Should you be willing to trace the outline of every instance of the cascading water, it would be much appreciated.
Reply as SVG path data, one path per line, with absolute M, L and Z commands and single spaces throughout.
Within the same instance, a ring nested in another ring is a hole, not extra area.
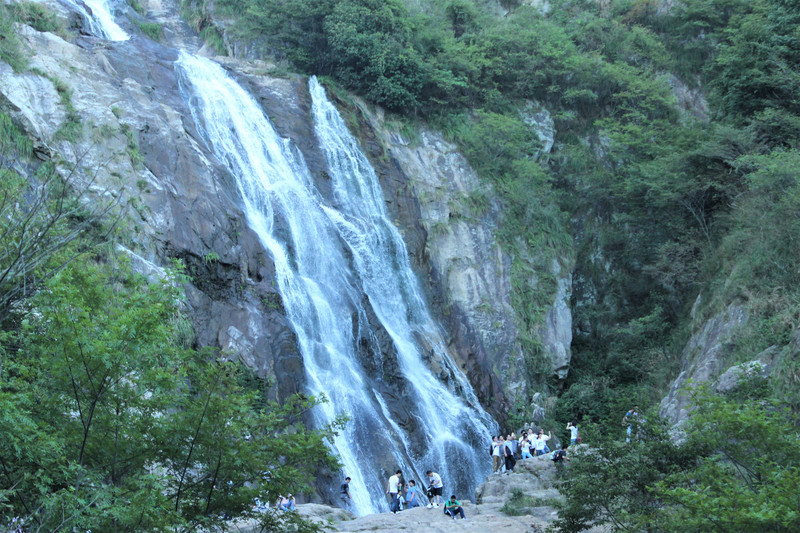
M 474 486 L 476 479 L 487 471 L 483 450 L 490 438 L 489 431 L 495 424 L 482 409 L 465 376 L 459 371 L 446 350 L 440 329 L 431 317 L 411 267 L 406 247 L 399 231 L 390 221 L 386 212 L 384 199 L 374 170 L 316 78 L 309 81 L 316 134 L 329 167 L 335 198 L 335 209 L 325 209 L 354 258 L 353 266 L 372 307 L 382 326 L 390 335 L 396 348 L 400 370 L 410 386 L 409 410 L 419 421 L 416 431 L 423 432 L 428 448 L 425 454 L 412 454 L 417 469 L 422 472 L 433 465 L 456 486 Z M 442 363 L 461 396 L 457 396 L 440 382 L 424 363 L 422 351 Z
M 440 332 L 427 311 L 411 269 L 403 240 L 384 212 L 382 195 L 371 167 L 315 80 L 311 81 L 317 135 L 328 160 L 335 191 L 334 204 L 326 203 L 314 186 L 305 162 L 289 141 L 278 136 L 255 101 L 216 63 L 183 53 L 176 65 L 182 93 L 208 146 L 236 177 L 249 222 L 273 257 L 278 285 L 288 317 L 296 331 L 306 370 L 309 392 L 330 399 L 314 413 L 318 424 L 330 423 L 338 413 L 346 413 L 351 421 L 333 443 L 347 473 L 352 479 L 353 510 L 359 515 L 387 509 L 384 493 L 385 478 L 398 467 L 418 476 L 429 468 L 440 472 L 449 488 L 469 491 L 489 470 L 484 449 L 493 423 L 477 403 L 466 380 L 445 353 Z M 377 328 L 389 334 L 403 383 L 379 384 L 365 373 L 358 354 L 368 353 L 377 360 L 384 358 Z M 440 383 L 424 364 L 422 350 L 441 363 L 464 400 Z M 370 324 L 371 312 L 380 321 L 380 327 Z M 402 403 L 402 422 L 397 421 L 398 403 Z
M 111 41 L 124 41 L 129 39 L 130 35 L 123 30 L 114 20 L 110 7 L 106 0 L 65 0 L 67 4 L 79 13 L 86 20 L 89 25 L 89 29 L 92 35 Z
M 310 82 L 316 135 L 329 167 L 335 197 L 328 203 L 315 188 L 302 156 L 288 140 L 279 137 L 256 103 L 217 63 L 182 52 L 176 66 L 182 93 L 209 148 L 236 178 L 248 221 L 274 259 L 279 290 L 302 352 L 310 394 L 325 396 L 330 401 L 314 410 L 319 427 L 333 422 L 338 414 L 347 414 L 351 420 L 333 442 L 347 475 L 351 477 L 352 510 L 361 515 L 389 508 L 384 496 L 385 479 L 398 468 L 424 482 L 427 468 L 440 472 L 448 489 L 466 497 L 490 469 L 484 450 L 495 424 L 479 404 L 467 380 L 448 356 L 439 326 L 432 320 L 409 262 L 407 250 L 398 230 L 388 219 L 376 174 L 315 77 Z M 63 0 L 87 19 L 93 36 L 123 42 L 131 37 L 114 21 L 107 0 Z M 365 356 L 377 361 L 379 366 L 396 364 L 395 383 L 368 374 L 362 365 Z M 448 388 L 432 374 L 423 359 L 433 360 L 452 387 Z

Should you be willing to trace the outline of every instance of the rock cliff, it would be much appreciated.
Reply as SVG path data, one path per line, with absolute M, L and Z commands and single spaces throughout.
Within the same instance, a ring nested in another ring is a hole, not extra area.
M 274 283 L 276 266 L 244 218 L 241 200 L 227 170 L 209 153 L 180 93 L 173 65 L 181 48 L 196 51 L 202 44 L 179 17 L 176 3 L 148 1 L 145 17 L 160 24 L 165 36 L 160 44 L 141 35 L 135 27 L 141 17 L 127 7 L 119 8 L 120 24 L 134 34 L 129 41 L 111 42 L 89 35 L 76 14 L 53 0 L 45 3 L 60 14 L 72 33 L 65 37 L 19 25 L 17 31 L 30 57 L 30 69 L 19 74 L 0 62 L 0 109 L 33 138 L 38 160 L 63 161 L 63 168 L 74 167 L 83 181 L 96 180 L 95 194 L 108 194 L 121 198 L 126 210 L 117 248 L 145 275 L 156 275 L 175 258 L 184 262 L 191 281 L 184 288 L 197 346 L 217 346 L 275 382 L 270 393 L 275 400 L 305 389 L 303 358 Z M 391 216 L 403 233 L 414 268 L 444 329 L 448 350 L 469 377 L 482 403 L 498 418 L 503 419 L 514 399 L 530 396 L 510 298 L 509 259 L 495 239 L 502 205 L 457 151 L 436 132 L 424 130 L 413 143 L 393 129 L 381 112 L 359 104 L 359 137 L 378 174 Z M 330 184 L 309 116 L 311 104 L 306 81 L 298 76 L 270 77 L 272 66 L 259 60 L 216 58 L 255 97 L 281 136 L 291 139 L 303 156 L 321 194 L 330 194 Z M 541 328 L 542 341 L 553 358 L 553 372 L 563 379 L 568 368 L 571 321 L 569 306 L 570 272 L 561 272 L 553 307 Z M 486 207 L 478 210 L 472 207 L 477 200 Z

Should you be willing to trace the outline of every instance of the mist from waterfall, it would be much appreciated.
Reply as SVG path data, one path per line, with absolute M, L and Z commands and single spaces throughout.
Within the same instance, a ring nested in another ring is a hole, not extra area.
M 112 41 L 125 41 L 130 39 L 130 35 L 126 32 L 115 22 L 111 11 L 111 7 L 107 0 L 65 0 L 65 2 L 80 14 L 88 23 L 90 32 L 95 36 L 104 39 Z
M 351 476 L 352 511 L 361 515 L 389 509 L 384 494 L 387 476 L 400 467 L 407 476 L 426 482 L 424 471 L 430 468 L 441 473 L 448 491 L 469 491 L 490 472 L 485 451 L 493 421 L 480 407 L 465 378 L 448 357 L 439 328 L 430 317 L 409 264 L 408 255 L 398 230 L 389 222 L 383 207 L 384 201 L 375 174 L 315 80 L 311 82 L 316 132 L 329 164 L 335 199 L 327 202 L 317 190 L 300 152 L 287 140 L 277 134 L 254 99 L 215 62 L 181 52 L 176 67 L 182 94 L 188 103 L 201 135 L 217 158 L 226 165 L 238 184 L 248 221 L 274 260 L 278 287 L 288 317 L 296 333 L 306 372 L 308 392 L 330 400 L 314 411 L 317 425 L 329 424 L 339 414 L 347 414 L 351 420 L 333 443 L 346 475 Z M 394 384 L 365 372 L 364 364 L 396 365 L 403 378 Z M 435 360 L 459 394 L 446 388 L 428 368 L 423 359 Z M 386 347 L 387 334 L 392 346 Z

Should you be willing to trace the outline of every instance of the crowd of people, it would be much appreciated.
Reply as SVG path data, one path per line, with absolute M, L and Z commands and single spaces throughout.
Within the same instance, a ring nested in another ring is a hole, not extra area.
M 386 493 L 392 501 L 390 511 L 394 514 L 404 509 L 424 506 L 429 509 L 438 508 L 443 504 L 445 514 L 451 515 L 455 520 L 455 515 L 459 515 L 462 519 L 466 517 L 460 504 L 453 494 L 449 500 L 443 502 L 443 482 L 439 473 L 430 470 L 425 473 L 428 479 L 428 489 L 424 491 L 424 484 L 421 488 L 414 479 L 410 480 L 406 484 L 401 470 L 397 470 L 388 480 Z M 343 499 L 349 499 L 349 485 L 347 498 L 344 497 L 345 484 L 343 486 Z M 349 483 L 349 477 L 345 483 Z
M 564 462 L 571 460 L 567 455 L 568 446 L 578 444 L 582 441 L 577 421 L 573 419 L 565 426 L 570 435 L 569 444 L 563 443 L 559 449 L 551 453 L 548 443 L 552 438 L 552 433 L 543 429 L 526 428 L 518 439 L 514 432 L 505 436 L 501 435 L 493 436 L 489 451 L 492 457 L 493 473 L 512 473 L 518 459 L 523 460 L 552 453 L 551 458 L 560 474 L 564 473 Z M 439 508 L 442 502 L 443 484 L 441 476 L 436 472 L 429 470 L 425 473 L 428 478 L 428 490 L 421 486 L 414 480 L 404 481 L 402 470 L 398 469 L 388 480 L 386 493 L 391 499 L 391 512 L 395 514 L 402 510 L 418 507 Z M 633 426 L 644 424 L 644 419 L 639 413 L 639 407 L 635 406 L 624 415 L 622 423 L 626 426 L 627 440 L 630 440 Z M 455 495 L 451 495 L 450 499 L 443 502 L 444 513 L 455 521 L 457 515 L 466 520 L 463 508 Z M 275 506 L 286 511 L 295 510 L 294 497 L 289 493 L 286 497 L 281 494 Z M 343 505 L 347 507 L 351 501 L 350 486 L 351 478 L 347 476 L 341 486 L 340 494 Z
M 518 459 L 526 459 L 551 453 L 548 443 L 552 438 L 552 432 L 545 433 L 544 429 L 535 430 L 527 429 L 518 439 L 514 433 L 492 437 L 490 451 L 493 461 L 493 473 L 512 473 Z M 398 469 L 387 481 L 386 494 L 391 499 L 390 512 L 396 514 L 402 510 L 425 506 L 427 509 L 438 508 L 442 505 L 443 483 L 441 476 L 436 472 L 430 470 L 425 473 L 428 478 L 428 490 L 421 486 L 414 479 L 405 482 L 402 471 Z M 443 501 L 444 513 L 454 520 L 458 517 L 466 519 L 462 506 L 455 495 L 451 495 L 450 499 Z M 563 472 L 564 462 L 569 460 L 566 451 L 569 445 L 565 444 L 551 455 L 559 472 Z M 573 420 L 565 427 L 570 433 L 570 445 L 581 442 L 577 421 Z M 349 488 L 350 478 L 347 477 L 341 487 L 341 497 L 345 508 L 351 500 Z
M 527 459 L 551 453 L 548 441 L 552 439 L 552 432 L 545 433 L 544 429 L 535 430 L 527 429 L 522 432 L 521 436 L 517 438 L 514 432 L 507 435 L 493 436 L 490 451 L 492 458 L 493 473 L 512 473 L 518 459 Z M 575 444 L 580 440 L 577 423 L 574 419 L 567 426 L 571 436 L 571 444 Z

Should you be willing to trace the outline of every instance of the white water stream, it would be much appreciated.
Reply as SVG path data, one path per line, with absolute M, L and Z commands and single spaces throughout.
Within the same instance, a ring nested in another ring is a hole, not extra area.
M 451 489 L 469 490 L 488 473 L 488 461 L 480 451 L 490 439 L 491 420 L 480 407 L 467 382 L 447 356 L 439 328 L 430 317 L 409 263 L 407 251 L 398 230 L 389 222 L 376 175 L 316 80 L 310 81 L 316 134 L 328 163 L 335 199 L 326 202 L 315 188 L 303 159 L 289 141 L 278 136 L 256 102 L 217 63 L 183 53 L 177 64 L 182 89 L 206 143 L 237 179 L 248 219 L 275 261 L 279 289 L 300 345 L 311 394 L 324 394 L 330 401 L 315 411 L 318 424 L 330 423 L 338 413 L 346 413 L 351 420 L 334 444 L 351 482 L 355 512 L 365 514 L 388 508 L 383 495 L 386 477 L 399 467 L 418 480 L 428 468 L 438 471 Z M 363 358 L 377 361 L 376 366 L 391 365 L 394 357 L 403 380 L 388 384 L 365 373 Z M 439 362 L 464 397 L 459 397 L 436 379 L 423 360 L 423 353 Z M 377 339 L 385 333 L 391 341 L 390 353 Z M 373 313 L 380 325 L 369 322 Z M 399 413 L 404 422 L 393 420 Z
M 330 400 L 313 412 L 319 427 L 332 422 L 339 413 L 351 417 L 344 431 L 335 439 L 334 447 L 351 482 L 352 510 L 360 515 L 389 510 L 384 494 L 387 477 L 400 467 L 407 477 L 426 482 L 425 471 L 431 469 L 441 474 L 447 491 L 469 498 L 472 490 L 490 471 L 486 448 L 495 422 L 482 410 L 467 380 L 448 355 L 440 328 L 432 319 L 410 265 L 407 250 L 398 229 L 389 221 L 377 176 L 317 80 L 311 79 L 312 111 L 319 147 L 326 157 L 334 198 L 325 200 L 316 188 L 301 154 L 290 142 L 277 134 L 254 99 L 216 63 L 181 51 L 176 66 L 181 92 L 208 147 L 236 179 L 249 223 L 273 258 L 279 291 L 303 355 L 308 392 Z M 72 4 L 88 17 L 97 36 L 117 41 L 130 38 L 113 20 L 105 0 L 87 0 L 94 17 L 76 3 Z M 437 365 L 448 386 L 432 373 L 427 362 Z
M 89 25 L 89 29 L 94 36 L 113 41 L 125 41 L 130 39 L 130 35 L 121 28 L 115 21 L 111 12 L 112 10 L 108 0 L 65 0 L 67 4 L 77 11 L 86 20 Z

